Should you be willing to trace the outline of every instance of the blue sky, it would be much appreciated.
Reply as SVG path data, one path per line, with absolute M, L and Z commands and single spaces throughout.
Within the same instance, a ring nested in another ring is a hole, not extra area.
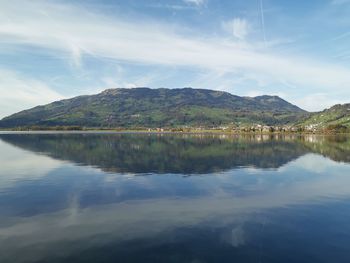
M 109 0 L 61 1 L 46 0 L 36 1 L 0 0 L 0 117 L 40 104 L 78 95 L 96 93 L 108 88 L 131 88 L 141 86 L 174 88 L 189 87 L 222 90 L 242 96 L 254 96 L 264 94 L 278 95 L 310 111 L 321 110 L 334 104 L 350 102 L 350 0 L 310 0 L 306 1 L 248 0 L 225 1 L 211 0 L 175 0 L 171 1 L 147 0 L 113 1 Z

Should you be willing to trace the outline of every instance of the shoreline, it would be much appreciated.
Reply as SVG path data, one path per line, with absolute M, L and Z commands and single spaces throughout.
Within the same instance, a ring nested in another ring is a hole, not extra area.
M 231 131 L 211 130 L 189 131 L 159 131 L 137 130 L 121 130 L 109 129 L 111 130 L 103 129 L 97 129 L 75 130 L 12 130 L 0 129 L 0 134 L 95 134 L 156 134 L 172 134 L 176 135 L 185 134 L 189 135 L 193 134 L 212 135 L 324 135 L 350 135 L 350 133 L 326 132 L 318 131 L 320 132 L 243 132 Z

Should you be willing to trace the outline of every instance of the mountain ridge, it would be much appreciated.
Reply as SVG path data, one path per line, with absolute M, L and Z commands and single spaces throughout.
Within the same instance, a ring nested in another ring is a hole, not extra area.
M 90 127 L 149 127 L 186 125 L 207 126 L 230 124 L 249 124 L 253 123 L 270 124 L 285 124 L 293 122 L 301 116 L 308 114 L 306 111 L 288 102 L 277 96 L 266 95 L 254 97 L 242 97 L 223 91 L 204 89 L 183 88 L 171 89 L 164 88 L 154 89 L 146 87 L 141 87 L 130 89 L 107 89 L 97 94 L 91 95 L 83 95 L 42 105 L 13 114 L 4 118 L 0 122 L 0 127 L 12 127 L 37 125 L 44 126 L 53 126 L 74 125 Z

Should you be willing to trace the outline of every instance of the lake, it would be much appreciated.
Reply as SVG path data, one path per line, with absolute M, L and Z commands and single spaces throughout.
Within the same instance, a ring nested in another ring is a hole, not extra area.
M 287 135 L 239 135 L 78 133 L 11 133 L 1 132 L 0 137 L 0 263 L 33 262 L 185 262 L 194 263 L 207 262 L 350 262 L 350 137 L 345 136 Z

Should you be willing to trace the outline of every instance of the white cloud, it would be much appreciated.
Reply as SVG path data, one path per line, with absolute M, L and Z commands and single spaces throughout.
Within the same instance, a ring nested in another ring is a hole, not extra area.
M 307 95 L 293 101 L 295 103 L 300 107 L 306 110 L 311 111 L 318 111 L 321 109 L 325 109 L 330 107 L 336 104 L 340 104 L 349 103 L 349 97 L 344 95 L 344 99 L 337 99 L 326 93 L 315 93 L 313 94 Z
M 149 65 L 165 65 L 189 67 L 215 72 L 219 71 L 230 72 L 244 72 L 245 78 L 257 76 L 264 76 L 264 83 L 280 83 L 284 81 L 294 85 L 308 88 L 315 87 L 321 92 L 331 92 L 335 89 L 348 92 L 348 83 L 350 83 L 350 69 L 345 67 L 310 59 L 295 56 L 262 52 L 252 43 L 247 44 L 218 37 L 213 38 L 205 37 L 196 37 L 195 33 L 190 36 L 174 26 L 147 21 L 126 21 L 117 16 L 113 18 L 96 13 L 89 12 L 81 7 L 67 4 L 61 5 L 48 1 L 15 1 L 2 3 L 0 11 L 0 39 L 4 39 L 10 45 L 35 46 L 51 52 L 53 51 L 63 55 L 70 54 L 74 64 L 78 66 L 81 62 L 81 57 L 88 54 L 98 57 L 104 57 L 116 60 Z M 237 19 L 232 21 L 232 31 L 237 38 L 245 38 L 248 32 L 248 23 L 241 19 Z M 191 0 L 190 2 L 199 4 L 203 2 Z
M 166 79 L 167 79 L 172 75 L 171 70 L 166 71 L 158 69 L 149 70 L 145 70 L 141 73 L 129 75 L 128 69 L 126 69 L 118 64 L 115 71 L 107 76 L 102 77 L 102 82 L 104 86 L 94 92 L 105 90 L 107 88 L 128 88 L 147 87 L 151 87 L 152 83 Z
M 230 33 L 235 37 L 240 40 L 244 40 L 248 34 L 248 30 L 249 28 L 248 23 L 245 19 L 237 18 L 232 19 L 232 20 L 224 22 L 223 25 L 224 29 L 228 31 Z
M 203 5 L 205 2 L 204 0 L 183 0 L 184 3 L 185 1 L 185 3 L 194 5 L 198 7 Z
M 336 5 L 340 5 L 350 3 L 350 0 L 332 0 L 331 3 L 332 4 Z
M 261 90 L 251 90 L 249 91 L 244 95 L 250 97 L 255 97 L 259 96 L 266 95 L 266 92 L 265 92 Z M 279 96 L 281 98 L 285 98 L 286 96 L 286 94 L 282 92 L 278 92 L 276 93 L 271 94 L 269 95 Z
M 26 78 L 22 76 L 15 72 L 7 70 L 0 69 L 0 110 L 0 118 L 2 118 L 13 113 L 36 106 L 41 104 L 45 104 L 59 99 L 63 99 L 65 97 L 53 90 L 45 84 L 39 81 L 31 79 Z
M 350 37 L 350 31 L 349 31 L 347 32 L 346 32 L 335 37 L 330 41 L 338 41 L 342 39 Z

